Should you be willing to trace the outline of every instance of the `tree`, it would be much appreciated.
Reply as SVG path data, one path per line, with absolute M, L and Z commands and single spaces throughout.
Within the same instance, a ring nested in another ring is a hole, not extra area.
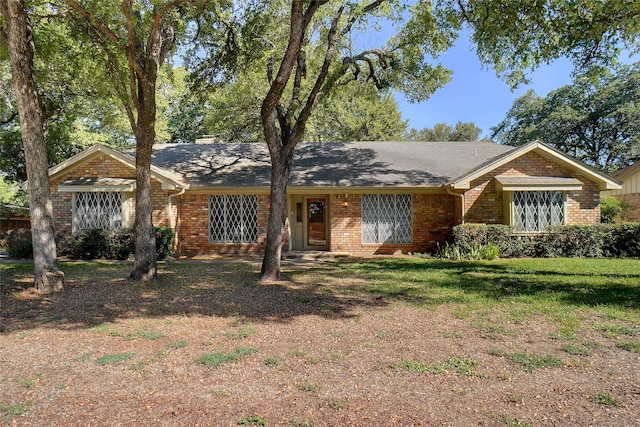
M 503 121 L 492 129 L 492 137 L 504 144 L 518 146 L 539 139 L 578 158 L 586 163 L 608 172 L 627 166 L 640 158 L 640 67 L 640 63 L 620 68 L 616 74 L 609 69 L 596 66 L 575 77 L 572 83 L 551 92 L 543 98 L 530 91 L 516 100 Z
M 18 109 L 20 128 L 26 160 L 34 260 L 34 287 L 43 292 L 62 291 L 64 274 L 57 267 L 55 244 L 49 183 L 46 145 L 45 145 L 42 110 L 33 73 L 34 52 L 27 14 L 22 1 L 1 0 L 0 11 L 5 20 L 6 32 L 6 42 L 11 62 L 13 87 Z
M 424 128 L 419 130 L 412 128 L 405 136 L 405 140 L 420 141 L 477 141 L 482 129 L 476 127 L 473 122 L 467 122 L 465 123 L 458 121 L 454 128 L 444 123 L 436 123 L 433 128 Z
M 601 0 L 562 1 L 558 0 L 541 1 L 515 0 L 504 2 L 481 0 L 458 0 L 454 2 L 441 2 L 441 6 L 457 16 L 471 28 L 473 42 L 481 62 L 493 66 L 499 76 L 513 86 L 527 81 L 526 73 L 545 63 L 564 57 L 572 58 L 577 69 L 583 69 L 589 65 L 597 64 L 606 66 L 616 62 L 622 48 L 637 51 L 640 32 L 640 8 L 637 1 Z
M 177 27 L 190 1 L 178 0 L 149 3 L 130 0 L 122 0 L 120 7 L 121 15 L 114 16 L 115 4 L 105 6 L 104 2 L 87 2 L 87 7 L 74 0 L 60 0 L 70 8 L 69 12 L 94 45 L 103 51 L 106 68 L 106 75 L 123 103 L 136 141 L 136 185 L 135 234 L 135 263 L 129 278 L 136 280 L 151 280 L 157 278 L 157 266 L 155 242 L 155 230 L 152 217 L 151 172 L 151 155 L 156 136 L 156 87 L 160 69 L 175 43 Z
M 49 166 L 53 166 L 97 142 L 120 148 L 127 146 L 131 140 L 126 131 L 128 125 L 119 100 L 110 95 L 104 78 L 99 78 L 96 70 L 103 66 L 91 51 L 81 45 L 81 39 L 71 34 L 65 22 L 55 18 L 57 11 L 45 2 L 36 1 L 29 4 L 29 22 L 36 51 L 34 58 L 34 77 L 38 84 L 38 93 L 42 107 L 44 132 Z M 9 180 L 26 181 L 25 160 L 20 136 L 16 102 L 11 85 L 10 63 L 6 50 L 0 47 L 0 88 L 3 98 L 0 104 L 0 170 L 6 174 Z
M 314 114 L 310 117 L 302 140 L 325 142 L 387 140 L 399 140 L 406 130 L 407 122 L 403 120 L 397 103 L 388 90 L 378 90 L 372 85 L 365 82 L 356 81 L 351 84 L 340 85 L 331 92 L 318 100 Z M 214 90 L 208 101 L 204 125 L 206 133 L 217 137 L 224 142 L 265 142 L 260 119 L 260 104 L 268 89 L 264 73 L 254 68 L 244 68 L 234 80 Z
M 317 1 L 303 2 L 292 0 L 287 19 L 289 23 L 286 46 L 280 53 L 273 49 L 273 59 L 267 63 L 268 91 L 261 105 L 261 121 L 272 164 L 270 205 L 265 254 L 261 271 L 260 281 L 279 279 L 281 250 L 286 216 L 286 191 L 294 150 L 302 138 L 312 112 L 322 94 L 331 93 L 338 83 L 358 80 L 371 82 L 380 89 L 391 87 L 410 93 L 412 100 L 424 99 L 449 79 L 449 71 L 440 66 L 432 66 L 423 60 L 426 52 L 437 54 L 449 46 L 453 39 L 444 29 L 447 20 L 441 21 L 427 7 L 417 10 L 401 35 L 392 39 L 382 48 L 356 50 L 349 36 L 355 26 L 367 26 L 373 24 L 376 17 L 400 16 L 401 11 L 394 8 L 397 3 L 378 0 L 362 3 Z M 321 41 L 321 53 L 319 62 L 308 61 L 306 49 L 312 39 Z M 274 67 L 276 53 L 281 54 L 278 68 Z M 309 79 L 309 85 L 303 85 L 304 79 Z M 314 29 L 319 29 L 318 33 L 311 34 Z

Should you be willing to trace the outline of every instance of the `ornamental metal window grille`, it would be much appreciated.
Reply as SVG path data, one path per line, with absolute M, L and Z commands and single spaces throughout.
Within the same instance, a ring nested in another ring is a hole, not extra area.
M 363 243 L 392 243 L 399 244 L 412 242 L 412 200 L 411 195 L 405 194 L 375 194 L 373 195 L 363 195 L 362 202 L 362 235 Z
M 257 243 L 258 239 L 257 200 L 257 195 L 211 195 L 209 198 L 209 241 L 212 243 Z
M 122 228 L 123 214 L 123 194 L 120 192 L 77 192 L 74 197 L 73 224 L 73 230 L 78 231 L 88 229 L 102 229 L 117 230 Z
M 513 203 L 514 215 L 514 226 L 517 231 L 526 232 L 538 232 L 543 231 L 551 226 L 555 226 L 564 224 L 564 194 L 560 191 L 518 191 L 514 193 Z

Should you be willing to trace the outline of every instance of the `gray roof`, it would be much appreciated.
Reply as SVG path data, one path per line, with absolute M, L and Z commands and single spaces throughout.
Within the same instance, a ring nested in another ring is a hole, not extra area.
M 439 187 L 515 149 L 511 147 L 488 142 L 349 142 L 345 143 L 302 143 L 296 149 L 289 183 L 289 187 L 384 187 L 388 186 L 411 187 Z M 210 187 L 268 187 L 270 183 L 270 165 L 267 147 L 265 143 L 251 143 L 231 144 L 214 143 L 210 144 L 160 144 L 154 146 L 152 164 L 181 175 L 192 189 Z

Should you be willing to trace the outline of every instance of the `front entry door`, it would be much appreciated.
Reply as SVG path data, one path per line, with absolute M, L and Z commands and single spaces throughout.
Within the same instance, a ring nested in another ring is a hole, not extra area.
M 327 240 L 326 221 L 327 217 L 326 206 L 326 198 L 322 197 L 317 198 L 310 198 L 306 199 L 307 215 L 307 245 L 311 247 L 327 247 Z

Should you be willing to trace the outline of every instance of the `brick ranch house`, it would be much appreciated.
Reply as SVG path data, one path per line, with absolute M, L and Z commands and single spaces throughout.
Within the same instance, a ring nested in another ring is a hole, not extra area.
M 626 202 L 631 206 L 630 210 L 624 213 L 625 219 L 629 221 L 640 222 L 640 162 L 637 162 L 627 167 L 616 171 L 610 175 L 622 182 L 622 188 L 616 190 L 608 191 L 602 194 L 611 195 Z
M 449 240 L 453 226 L 463 223 L 510 224 L 523 233 L 543 231 L 548 225 L 597 223 L 600 215 L 600 191 L 620 189 L 620 182 L 541 142 L 534 142 L 518 148 L 487 142 L 352 142 L 348 143 L 305 143 L 297 148 L 288 189 L 288 222 L 284 250 L 323 250 L 360 255 L 434 251 L 437 244 Z M 266 144 L 195 143 L 155 145 L 152 161 L 153 220 L 156 226 L 169 226 L 175 230 L 174 252 L 183 255 L 253 253 L 264 250 L 269 203 L 270 165 Z M 88 228 L 117 228 L 132 227 L 135 204 L 135 153 L 96 145 L 49 169 L 54 212 L 54 225 L 58 233 L 73 233 Z

